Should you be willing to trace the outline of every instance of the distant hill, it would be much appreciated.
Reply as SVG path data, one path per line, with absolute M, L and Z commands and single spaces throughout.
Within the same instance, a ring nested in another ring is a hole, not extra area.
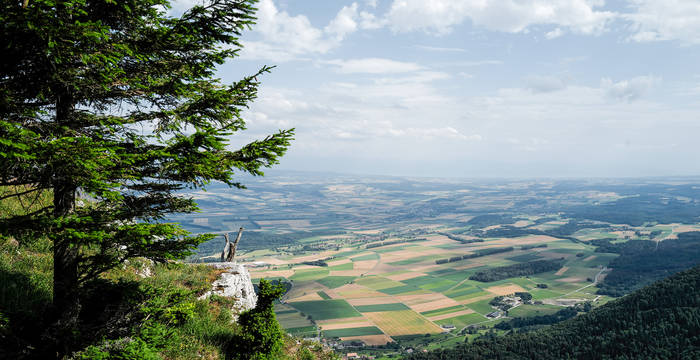
M 409 360 L 460 359 L 700 359 L 700 265 L 689 270 L 679 273 L 598 308 L 588 313 L 548 328 L 526 333 L 519 333 L 491 339 L 479 339 L 470 344 L 464 344 L 452 349 L 446 349 L 408 356 Z

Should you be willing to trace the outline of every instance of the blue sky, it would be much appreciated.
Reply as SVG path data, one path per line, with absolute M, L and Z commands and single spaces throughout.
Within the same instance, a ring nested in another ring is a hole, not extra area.
M 281 128 L 296 127 L 298 137 L 278 168 L 284 169 L 394 175 L 457 177 L 591 177 L 700 175 L 700 1 L 694 0 L 362 0 L 356 1 L 260 0 L 257 25 L 243 36 L 244 49 L 239 56 L 219 69 L 220 77 L 231 82 L 265 64 L 278 66 L 264 78 L 259 98 L 247 113 L 249 131 L 232 139 L 238 145 Z M 185 0 L 175 4 L 176 9 L 188 6 Z

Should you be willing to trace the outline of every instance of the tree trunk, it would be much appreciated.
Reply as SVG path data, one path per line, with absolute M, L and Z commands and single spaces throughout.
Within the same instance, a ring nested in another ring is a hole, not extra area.
M 48 330 L 50 336 L 55 341 L 54 350 L 58 357 L 70 353 L 78 329 L 79 315 L 81 307 L 79 297 L 78 246 L 61 234 L 54 237 L 53 252 L 53 283 L 54 287 L 53 306 L 53 323 Z M 56 168 L 54 172 L 53 190 L 54 194 L 53 203 L 54 208 L 53 215 L 56 220 L 67 216 L 74 212 L 76 200 L 76 187 L 72 182 L 66 168 Z M 60 98 L 57 102 L 56 123 L 67 126 L 70 121 L 73 104 Z
M 221 256 L 221 260 L 222 262 L 229 261 L 226 259 L 228 259 L 230 252 L 230 248 L 231 244 L 229 239 L 229 235 L 230 234 L 226 233 L 224 234 L 225 242 L 224 247 Z
M 242 235 L 242 233 L 244 229 L 243 227 L 240 227 L 236 238 L 234 242 L 232 243 L 230 252 L 229 254 L 229 258 L 226 260 L 229 262 L 233 262 L 238 243 Z

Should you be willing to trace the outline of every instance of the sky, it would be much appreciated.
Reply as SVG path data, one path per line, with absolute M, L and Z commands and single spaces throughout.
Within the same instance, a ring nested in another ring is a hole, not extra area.
M 248 130 L 231 138 L 236 146 L 282 129 L 296 128 L 296 139 L 277 168 L 287 170 L 435 177 L 616 177 L 700 175 L 700 1 L 696 0 L 325 0 L 259 0 L 256 25 L 242 36 L 244 50 L 217 70 L 224 81 L 233 82 L 265 65 L 277 66 L 263 78 L 259 96 L 246 113 Z M 186 8 L 192 0 L 180 0 L 174 4 L 175 11 Z

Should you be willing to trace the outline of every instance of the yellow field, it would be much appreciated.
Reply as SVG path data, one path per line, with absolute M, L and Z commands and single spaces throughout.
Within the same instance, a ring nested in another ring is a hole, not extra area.
M 347 284 L 335 289 L 334 288 L 334 292 L 346 299 L 364 298 L 377 297 L 384 297 L 387 295 L 367 288 L 356 284 Z
M 494 294 L 499 295 L 507 295 L 512 294 L 516 292 L 526 292 L 526 290 L 519 286 L 514 284 L 509 284 L 511 285 L 503 285 L 490 287 L 485 289 L 486 290 Z
M 560 276 L 564 274 L 564 273 L 570 268 L 565 266 L 563 267 L 556 272 L 555 275 Z
M 465 315 L 472 313 L 474 313 L 474 311 L 470 309 L 460 311 L 446 314 L 435 316 L 428 318 L 432 321 L 436 321 L 454 317 Z
M 355 277 L 360 276 L 368 272 L 366 271 L 368 270 L 339 270 L 335 271 L 332 270 L 329 272 L 329 276 L 353 276 Z
M 250 271 L 251 278 L 255 278 L 253 279 L 265 277 L 267 278 L 272 277 L 283 277 L 287 278 L 292 276 L 294 274 L 294 270 L 275 270 L 271 271 Z
M 441 333 L 442 329 L 415 312 L 410 310 L 401 310 L 403 311 L 379 312 L 365 313 L 364 315 L 377 325 L 384 333 L 390 336 L 403 335 L 434 333 Z
M 584 259 L 582 260 L 584 261 L 590 261 L 598 257 L 596 255 L 592 255 Z
M 450 298 L 445 297 L 436 300 L 423 303 L 419 304 L 409 305 L 412 309 L 418 312 L 423 312 L 438 309 L 459 305 L 458 302 Z
M 383 304 L 396 303 L 397 301 L 396 299 L 390 296 L 385 296 L 383 297 L 377 297 L 363 298 L 349 299 L 347 300 L 351 305 L 356 306 L 372 305 Z
M 423 276 L 427 276 L 427 274 L 426 273 L 416 272 L 409 272 L 400 274 L 388 276 L 385 277 L 391 280 L 400 281 L 414 278 Z
M 354 269 L 357 270 L 369 270 L 376 266 L 378 262 L 378 260 L 366 260 L 364 261 L 358 261 L 354 262 Z
M 304 301 L 323 300 L 323 298 L 322 297 L 317 294 L 319 293 L 313 292 L 315 293 L 311 293 L 293 298 L 289 299 L 288 302 Z
M 329 267 L 340 265 L 353 262 L 349 259 L 339 259 L 341 260 L 336 260 L 328 261 L 327 263 Z

